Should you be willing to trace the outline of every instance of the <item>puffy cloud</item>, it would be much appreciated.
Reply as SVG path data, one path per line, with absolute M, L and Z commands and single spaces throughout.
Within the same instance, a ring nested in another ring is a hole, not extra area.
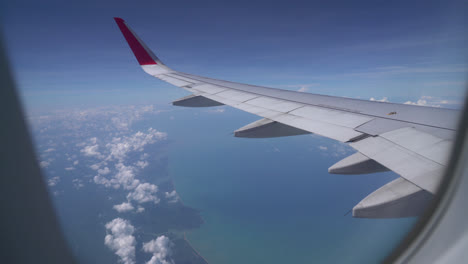
M 155 110 L 153 105 L 138 106 L 128 105 L 130 106 L 114 106 L 93 108 L 81 109 L 69 111 L 58 110 L 46 115 L 31 114 L 30 120 L 34 130 L 41 131 L 60 130 L 62 136 L 77 136 L 80 138 L 87 135 L 90 138 L 84 142 L 73 142 L 76 146 L 81 147 L 87 145 L 94 145 L 101 140 L 94 138 L 95 134 L 93 134 L 96 130 L 118 134 L 127 132 L 135 121 L 140 120 L 151 114 L 157 114 L 169 110 Z M 52 137 L 49 133 L 46 137 Z
M 92 137 L 91 139 L 90 137 L 90 141 L 92 144 L 96 144 L 97 142 L 97 138 L 96 137 Z
M 318 150 L 319 149 L 324 152 L 321 153 L 325 156 L 329 156 L 340 157 L 348 155 L 352 153 L 353 151 L 353 149 L 347 145 L 343 143 L 334 143 L 334 144 L 327 146 L 318 146 Z
M 172 255 L 172 249 L 173 243 L 165 236 L 163 235 L 143 244 L 143 251 L 149 253 L 153 254 L 152 258 L 145 264 L 172 264 L 175 262 L 170 258 Z
M 410 101 L 403 102 L 405 103 L 403 104 L 416 105 L 423 106 L 427 106 L 440 107 L 440 105 L 432 105 L 428 104 L 428 101 L 424 99 L 420 98 L 422 99 L 418 99 L 416 102 Z
M 107 167 L 103 168 L 105 169 L 99 169 L 97 170 L 100 175 L 106 175 L 110 173 L 110 169 Z
M 131 264 L 135 263 L 135 248 L 136 242 L 135 238 L 133 234 L 135 230 L 133 226 L 129 221 L 121 218 L 117 218 L 109 222 L 105 225 L 107 233 L 104 241 L 105 245 L 115 252 L 115 254 L 119 256 L 122 263 L 127 264 Z
M 94 170 L 98 170 L 100 167 L 100 163 L 97 163 L 90 166 L 90 168 Z
M 45 152 L 47 153 L 55 151 L 55 148 L 50 148 L 44 151 Z
M 53 177 L 48 180 L 48 185 L 51 186 L 55 186 L 60 180 L 61 179 L 57 176 Z
M 135 180 L 135 171 L 134 167 L 130 166 L 126 166 L 122 163 L 119 163 L 115 165 L 115 166 L 118 171 L 117 173 L 111 181 L 116 189 L 120 186 L 118 185 L 122 185 L 124 189 L 133 189 L 139 184 L 139 180 Z
M 73 167 L 69 167 L 65 168 L 65 170 L 70 171 L 76 169 Z
M 73 179 L 72 182 L 75 188 L 75 189 L 79 189 L 83 187 L 84 187 L 84 185 L 81 179 Z
M 92 145 L 84 147 L 81 151 L 85 156 L 89 156 L 91 157 L 95 156 L 96 157 L 100 157 L 101 155 L 100 151 L 99 153 L 98 150 L 99 146 L 96 144 L 97 145 Z
M 415 105 L 423 106 L 440 107 L 445 107 L 459 109 L 463 104 L 463 102 L 459 100 L 450 100 L 432 96 L 421 96 L 418 100 L 414 101 L 408 101 L 404 102 L 404 104 Z
M 137 186 L 134 190 L 127 195 L 127 199 L 130 201 L 131 200 L 137 201 L 139 203 L 153 202 L 156 204 L 160 202 L 160 199 L 155 195 L 158 190 L 158 188 L 156 185 L 148 183 L 142 183 Z
M 141 213 L 141 212 L 145 211 L 145 208 L 144 208 L 140 206 L 138 206 L 137 211 L 137 213 Z
M 283 85 L 278 86 L 281 87 L 289 88 L 288 90 L 294 89 L 298 91 L 299 92 L 306 92 L 312 87 L 316 87 L 321 85 L 318 83 L 309 83 L 307 84 L 301 84 Z M 272 86 L 276 86 L 278 85 L 274 85 Z
M 225 111 L 225 107 L 219 107 L 217 108 L 206 110 L 206 112 L 213 113 L 224 113 Z
M 102 185 L 108 188 L 121 188 L 127 191 L 128 200 L 114 208 L 119 211 L 126 210 L 131 205 L 135 211 L 141 212 L 145 209 L 138 205 L 142 203 L 159 203 L 160 199 L 157 195 L 158 186 L 138 180 L 139 172 L 149 165 L 148 153 L 143 152 L 147 146 L 166 139 L 167 134 L 152 128 L 132 132 L 132 123 L 143 118 L 145 114 L 151 113 L 156 114 L 162 111 L 155 111 L 153 106 L 121 106 L 117 107 L 106 107 L 93 109 L 66 111 L 61 111 L 39 118 L 30 119 L 35 130 L 54 131 L 60 132 L 53 134 L 69 141 L 68 146 L 73 146 L 76 150 L 74 155 L 66 155 L 70 163 L 66 169 L 71 170 L 81 164 L 96 171 L 92 179 L 94 183 Z M 56 146 L 57 138 L 45 133 L 41 136 L 48 140 L 42 145 L 52 148 Z M 83 187 L 83 179 L 72 180 L 74 188 L 79 189 Z M 54 160 L 43 157 L 41 167 L 47 167 Z M 88 159 L 82 160 L 77 159 L 79 155 Z
M 127 156 L 129 152 L 134 151 L 143 151 L 144 147 L 149 144 L 152 144 L 167 137 L 167 133 L 160 132 L 152 128 L 149 128 L 146 133 L 139 131 L 134 134 L 130 136 L 119 137 L 113 138 L 111 142 L 106 145 L 110 153 L 107 158 L 107 160 L 112 160 L 116 159 L 122 162 Z
M 103 174 L 98 174 L 93 178 L 95 183 L 104 185 L 106 187 L 112 187 L 116 189 L 122 187 L 127 190 L 131 190 L 137 187 L 140 182 L 139 180 L 135 179 L 135 168 L 132 166 L 127 166 L 122 163 L 118 163 L 114 166 L 117 170 L 117 173 L 110 178 L 106 178 L 101 175 Z M 104 172 L 108 172 L 107 171 L 104 167 Z
M 348 155 L 354 152 L 355 152 L 350 146 L 343 143 L 334 143 L 332 146 L 333 156 L 337 157 L 344 156 Z
M 383 99 L 377 99 L 373 97 L 372 97 L 368 100 L 372 101 L 385 102 L 389 102 L 388 98 L 386 97 L 381 98 Z
M 114 209 L 120 213 L 125 212 L 132 211 L 134 208 L 131 203 L 127 202 L 124 202 L 124 203 L 116 205 L 113 206 Z
M 47 168 L 50 164 L 50 162 L 48 161 L 41 161 L 39 164 L 41 168 Z
M 95 175 L 93 179 L 94 183 L 98 184 L 103 185 L 106 187 L 111 187 L 112 185 L 111 181 L 110 180 L 106 178 L 101 176 L 102 175 Z
M 136 161 L 135 165 L 140 168 L 142 169 L 149 165 L 150 164 L 146 161 L 141 161 L 141 160 L 137 162 Z
M 165 196 L 169 203 L 175 203 L 179 201 L 179 197 L 176 191 L 174 190 L 171 192 L 165 192 Z

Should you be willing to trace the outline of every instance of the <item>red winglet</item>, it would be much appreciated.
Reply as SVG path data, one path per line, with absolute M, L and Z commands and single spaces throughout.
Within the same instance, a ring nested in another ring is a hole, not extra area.
M 140 65 L 152 65 L 157 64 L 156 59 L 154 55 L 152 57 L 151 51 L 146 50 L 145 46 L 126 24 L 123 18 L 113 17 L 121 31 L 130 47 L 138 61 Z

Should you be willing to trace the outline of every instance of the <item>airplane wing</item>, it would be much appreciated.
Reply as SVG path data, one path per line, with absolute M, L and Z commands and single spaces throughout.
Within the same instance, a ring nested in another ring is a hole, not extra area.
M 205 107 L 227 105 L 257 115 L 263 118 L 234 131 L 235 137 L 259 138 L 289 136 L 312 133 L 346 143 L 358 151 L 354 154 L 345 158 L 329 168 L 329 173 L 344 174 L 364 174 L 391 170 L 402 176 L 370 194 L 353 208 L 353 217 L 376 218 L 386 218 L 414 216 L 420 214 L 437 189 L 446 166 L 457 127 L 458 111 L 448 109 L 370 101 L 283 90 L 219 80 L 176 71 L 163 64 L 129 27 L 122 18 L 114 18 L 139 63 L 145 72 L 159 79 L 189 91 L 193 94 L 175 101 L 172 105 L 190 107 Z

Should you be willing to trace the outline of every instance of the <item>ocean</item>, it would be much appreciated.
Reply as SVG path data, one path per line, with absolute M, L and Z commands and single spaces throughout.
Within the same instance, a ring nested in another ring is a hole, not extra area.
M 378 263 L 386 257 L 416 222 L 417 218 L 391 219 L 356 219 L 351 217 L 349 210 L 369 193 L 398 176 L 391 172 L 366 175 L 331 175 L 327 170 L 332 164 L 353 153 L 353 149 L 322 137 L 308 135 L 269 139 L 249 139 L 233 137 L 232 131 L 248 123 L 257 120 L 255 116 L 233 109 L 224 110 L 197 110 L 190 113 L 184 111 L 171 113 L 171 121 L 166 128 L 172 143 L 169 149 L 169 171 L 183 203 L 200 211 L 204 221 L 202 227 L 187 233 L 187 237 L 193 247 L 210 263 Z

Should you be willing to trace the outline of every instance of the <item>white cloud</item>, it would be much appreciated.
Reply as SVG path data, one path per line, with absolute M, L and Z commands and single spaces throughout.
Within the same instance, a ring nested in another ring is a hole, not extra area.
M 428 106 L 428 104 L 427 100 L 421 99 L 420 99 L 415 102 L 411 101 L 407 101 L 403 103 L 405 104 L 414 105 L 424 106 Z M 440 105 L 434 105 L 432 106 L 440 107 Z
M 39 164 L 41 168 L 47 168 L 50 164 L 50 162 L 46 161 L 41 161 Z
M 107 167 L 103 168 L 105 169 L 99 169 L 97 170 L 100 175 L 106 175 L 110 173 L 110 169 Z
M 372 101 L 385 102 L 389 102 L 388 98 L 386 97 L 381 98 L 383 99 L 377 99 L 373 97 L 372 97 L 368 100 Z
M 118 172 L 111 181 L 113 183 L 114 187 L 115 188 L 119 188 L 119 185 L 122 185 L 125 190 L 133 189 L 140 183 L 139 180 L 135 179 L 135 171 L 134 167 L 130 166 L 126 166 L 122 163 L 119 163 L 115 165 L 115 166 L 118 171 Z
M 278 87 L 282 87 L 295 89 L 299 92 L 307 92 L 312 87 L 316 87 L 321 85 L 318 83 L 310 83 L 308 84 L 301 84 L 285 85 L 281 85 Z M 270 85 L 273 86 L 278 86 L 276 85 Z
M 68 145 L 76 148 L 75 153 L 87 158 L 83 160 L 77 160 L 77 155 L 66 155 L 70 163 L 66 170 L 79 169 L 76 165 L 81 164 L 95 171 L 92 181 L 97 184 L 101 184 L 107 188 L 121 188 L 127 191 L 128 200 L 124 204 L 132 205 L 136 211 L 142 212 L 144 208 L 134 204 L 147 203 L 156 204 L 160 202 L 157 192 L 157 186 L 137 179 L 140 171 L 150 165 L 149 154 L 144 152 L 146 147 L 159 141 L 166 139 L 167 134 L 152 128 L 145 129 L 137 132 L 132 130 L 132 123 L 143 118 L 143 114 L 152 113 L 156 114 L 162 111 L 155 111 L 153 106 L 118 106 L 83 110 L 61 111 L 39 118 L 31 118 L 35 130 L 53 131 L 58 130 L 58 137 L 67 136 L 66 140 L 71 140 Z M 44 141 L 47 147 L 51 148 L 60 143 L 59 138 L 52 137 L 44 134 L 48 141 Z M 83 179 L 73 179 L 73 188 L 79 189 L 84 187 Z M 50 165 L 53 159 L 41 158 L 41 167 L 46 167 Z M 115 208 L 126 209 L 123 204 Z
M 304 92 L 308 91 L 308 88 L 305 86 L 300 87 L 297 91 L 300 92 Z
M 127 190 L 131 190 L 137 187 L 140 182 L 139 180 L 135 179 L 135 168 L 131 166 L 126 166 L 122 163 L 118 163 L 115 165 L 117 172 L 113 177 L 109 179 L 104 177 L 100 174 L 96 175 L 94 178 L 94 182 L 97 184 L 101 184 L 107 187 L 112 187 L 116 189 L 122 187 Z
M 53 177 L 48 180 L 48 185 L 51 186 L 55 186 L 60 180 L 61 179 L 57 176 Z
M 432 96 L 422 96 L 416 101 L 407 101 L 403 103 L 406 104 L 412 105 L 427 106 L 436 107 L 451 106 L 461 106 L 461 101 L 459 101 L 447 100 Z
M 45 152 L 47 153 L 55 151 L 55 148 L 50 148 L 44 151 Z
M 152 128 L 148 128 L 147 133 L 144 133 L 139 131 L 134 134 L 130 136 L 119 137 L 113 138 L 111 142 L 106 145 L 110 153 L 106 159 L 107 160 L 118 160 L 122 163 L 130 151 L 142 151 L 146 145 L 154 143 L 167 137 L 167 133 L 160 132 Z
M 72 182 L 75 188 L 75 189 L 79 189 L 83 187 L 84 187 L 84 185 L 81 179 L 73 179 Z
M 156 204 L 160 202 L 160 200 L 155 194 L 157 193 L 158 189 L 156 185 L 148 183 L 142 183 L 137 186 L 134 190 L 127 195 L 127 198 L 129 201 L 133 200 L 138 202 L 139 203 L 153 202 Z
M 171 191 L 173 192 L 165 192 L 165 196 L 169 203 L 175 203 L 179 201 L 179 197 L 175 190 Z
M 111 181 L 110 180 L 106 178 L 101 176 L 102 175 L 95 175 L 93 179 L 94 183 L 98 184 L 103 185 L 106 187 L 111 187 L 112 185 Z
M 353 151 L 353 149 L 347 145 L 343 143 L 334 143 L 334 144 L 327 146 L 322 146 L 322 145 L 318 147 L 322 152 L 323 150 L 322 154 L 325 156 L 329 156 L 340 157 L 348 155 L 352 153 Z
M 224 113 L 225 111 L 225 107 L 219 107 L 217 108 L 206 110 L 206 112 L 213 113 Z
M 99 163 L 97 163 L 90 166 L 90 168 L 94 170 L 98 170 L 99 169 L 101 164 Z
M 95 145 L 87 146 L 82 149 L 81 151 L 85 156 L 89 156 L 94 157 L 92 156 L 99 157 L 101 156 L 101 154 L 98 150 L 99 146 L 97 144 Z
M 114 253 L 120 257 L 120 261 L 125 264 L 131 264 L 135 263 L 135 248 L 136 242 L 135 238 L 133 234 L 135 230 L 133 226 L 129 221 L 121 218 L 117 218 L 107 223 L 105 226 L 108 233 L 105 237 L 105 245 L 115 252 Z
M 142 169 L 143 169 L 149 165 L 150 164 L 146 161 L 139 161 L 135 163 L 136 166 Z
M 145 211 L 145 208 L 144 208 L 140 206 L 138 206 L 137 211 L 137 213 L 141 213 L 141 212 Z
M 127 202 L 124 202 L 124 203 L 116 205 L 115 205 L 112 207 L 120 213 L 125 212 L 132 211 L 134 208 L 131 203 Z
M 73 167 L 69 167 L 65 168 L 65 170 L 70 171 L 76 169 Z
M 97 142 L 97 138 L 96 137 L 92 137 L 91 139 L 90 137 L 90 141 L 92 144 L 96 144 Z
M 158 237 L 157 238 L 143 244 L 143 251 L 149 253 L 153 254 L 152 258 L 145 264 L 172 264 L 175 262 L 170 258 L 172 255 L 172 249 L 173 243 L 169 239 L 169 238 L 163 235 Z

